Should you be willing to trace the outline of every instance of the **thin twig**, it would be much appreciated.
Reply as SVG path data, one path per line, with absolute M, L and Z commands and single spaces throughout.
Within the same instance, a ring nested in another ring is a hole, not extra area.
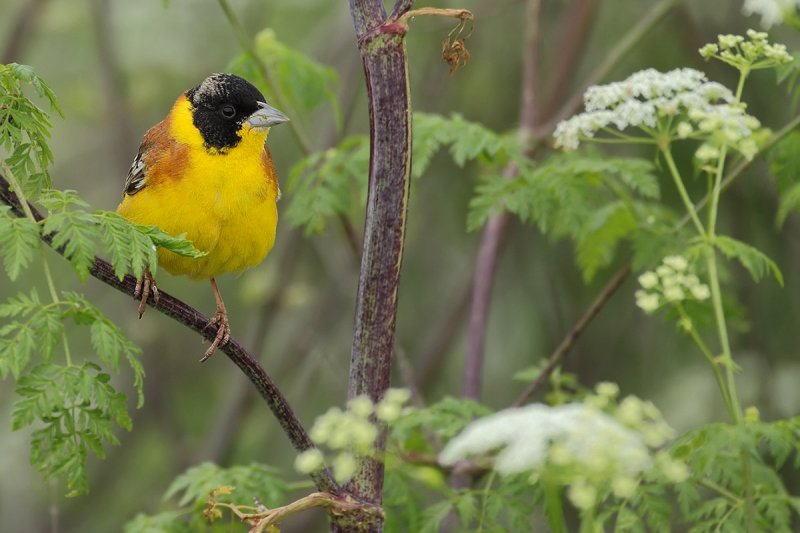
M 548 359 L 543 369 L 537 377 L 516 400 L 513 405 L 518 406 L 522 405 L 528 401 L 546 382 L 551 373 L 557 368 L 588 326 L 627 278 L 631 271 L 631 263 L 629 259 L 614 275 L 607 283 Z
M 264 369 L 238 341 L 232 338 L 225 346 L 220 348 L 242 371 L 252 382 L 275 416 L 294 447 L 300 452 L 315 447 L 284 396 Z M 206 327 L 209 319 L 194 308 L 165 292 L 161 292 L 158 303 L 147 302 L 149 306 L 181 323 L 210 341 L 216 337 L 216 326 Z M 106 284 L 132 297 L 136 281 L 132 275 L 126 275 L 121 281 L 115 276 L 113 267 L 106 261 L 100 258 L 96 258 L 90 270 L 91 275 Z M 24 216 L 23 207 L 3 176 L 0 176 L 0 200 L 11 207 L 14 214 L 18 216 Z M 341 490 L 327 469 L 311 474 L 319 490 L 337 493 Z M 31 207 L 34 217 L 40 221 L 45 219 L 38 211 Z M 53 234 L 41 237 L 48 245 L 52 245 Z M 55 249 L 58 253 L 63 254 L 63 250 Z

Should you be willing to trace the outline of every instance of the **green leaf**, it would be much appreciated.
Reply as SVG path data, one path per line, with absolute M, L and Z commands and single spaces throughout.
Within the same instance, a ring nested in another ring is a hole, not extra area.
M 66 316 L 71 316 L 77 324 L 90 326 L 90 335 L 92 346 L 101 360 L 111 365 L 115 371 L 119 371 L 121 357 L 125 357 L 134 374 L 134 386 L 137 392 L 137 408 L 144 404 L 143 388 L 144 368 L 139 360 L 140 348 L 126 337 L 124 333 L 118 326 L 105 316 L 103 312 L 81 295 L 73 292 L 63 292 L 64 301 L 71 305 Z
M 90 450 L 102 459 L 106 455 L 102 443 L 119 444 L 112 425 L 131 430 L 131 421 L 127 414 L 125 396 L 113 389 L 107 375 L 101 373 L 96 365 L 89 363 L 82 366 L 58 366 L 50 364 L 38 365 L 18 380 L 17 392 L 19 399 L 15 402 L 12 414 L 12 425 L 15 430 L 32 425 L 36 422 L 39 427 L 32 432 L 31 451 L 31 463 L 48 478 L 58 476 L 64 478 L 72 496 L 89 491 L 85 461 Z
M 156 246 L 162 247 L 176 254 L 187 257 L 194 258 L 205 257 L 209 253 L 200 250 L 195 247 L 192 242 L 186 239 L 185 235 L 175 236 L 170 235 L 159 228 L 154 226 L 136 226 L 136 230 L 149 237 Z
M 763 253 L 757 249 L 745 243 L 730 237 L 719 235 L 715 237 L 714 244 L 728 259 L 735 258 L 747 269 L 754 281 L 759 282 L 767 273 L 771 272 L 779 284 L 783 287 L 783 277 L 781 272 L 776 263 Z
M 622 202 L 615 202 L 606 205 L 595 211 L 586 222 L 576 245 L 578 263 L 582 270 L 585 282 L 591 281 L 598 270 L 609 265 L 614 258 L 617 246 L 621 240 L 635 231 L 637 227 L 637 222 L 634 216 Z
M 40 235 L 38 224 L 27 218 L 18 218 L 12 215 L 8 206 L 0 206 L 0 254 L 3 258 L 3 266 L 8 276 L 12 281 L 16 280 L 20 273 L 28 267 L 32 260 L 34 252 L 39 249 L 40 243 L 39 239 Z
M 94 218 L 88 213 L 80 211 L 64 211 L 51 214 L 44 220 L 43 234 L 52 236 L 52 243 L 55 248 L 62 251 L 64 255 L 70 262 L 81 280 L 85 281 L 89 274 L 89 269 L 93 265 L 97 248 L 96 241 L 100 236 Z
M 363 205 L 366 192 L 366 184 L 369 162 L 369 142 L 366 136 L 347 137 L 335 148 L 313 154 L 301 161 L 292 168 L 286 188 L 290 194 L 290 202 L 285 215 L 293 227 L 303 226 L 306 234 L 323 232 L 328 220 L 335 216 L 348 214 L 352 208 Z
M 434 533 L 438 532 L 443 521 L 446 518 L 453 508 L 453 502 L 446 500 L 437 503 L 429 507 L 423 511 L 422 526 L 419 533 Z
M 132 520 L 125 524 L 124 533 L 191 533 L 195 531 L 186 521 L 183 512 L 170 511 L 172 512 L 163 512 L 156 515 L 146 515 L 141 513 L 135 516 Z
M 256 498 L 268 507 L 276 507 L 281 504 L 287 489 L 286 485 L 277 470 L 267 465 L 255 463 L 245 466 L 235 466 L 228 468 L 222 468 L 211 462 L 205 462 L 199 465 L 192 467 L 175 479 L 165 493 L 164 499 L 169 499 L 180 494 L 179 505 L 183 507 L 198 502 L 204 502 L 211 491 L 220 486 L 227 485 L 234 486 L 236 490 L 236 499 L 242 501 L 252 501 Z

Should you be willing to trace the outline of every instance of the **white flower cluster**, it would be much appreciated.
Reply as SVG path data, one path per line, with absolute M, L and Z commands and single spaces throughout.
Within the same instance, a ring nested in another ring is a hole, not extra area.
M 446 467 L 470 456 L 484 454 L 502 447 L 502 451 L 494 458 L 494 469 L 503 474 L 513 474 L 540 469 L 549 458 L 560 464 L 572 461 L 584 462 L 591 465 L 617 469 L 622 473 L 633 477 L 651 465 L 647 447 L 642 436 L 633 430 L 626 427 L 612 417 L 591 406 L 578 403 L 552 407 L 542 404 L 534 404 L 519 408 L 507 409 L 472 422 L 466 429 L 449 443 L 440 455 L 439 460 Z
M 630 497 L 637 487 L 642 474 L 654 467 L 673 481 L 682 481 L 687 475 L 685 464 L 672 460 L 665 452 L 652 455 L 649 448 L 661 446 L 673 436 L 673 431 L 664 421 L 659 411 L 652 403 L 630 396 L 615 404 L 619 389 L 614 383 L 602 383 L 584 402 L 553 406 L 534 404 L 519 408 L 507 409 L 472 422 L 455 438 L 449 442 L 438 458 L 447 467 L 470 457 L 496 453 L 492 460 L 494 469 L 501 474 L 530 473 L 532 483 L 539 479 L 557 480 L 570 488 L 568 495 L 575 505 L 582 509 L 592 508 L 599 490 L 609 489 L 618 497 Z
M 668 256 L 663 259 L 662 264 L 653 271 L 647 271 L 639 276 L 638 281 L 642 288 L 635 293 L 636 305 L 649 314 L 653 313 L 666 302 L 673 303 L 678 303 L 687 299 L 692 299 L 700 301 L 708 299 L 710 295 L 710 290 L 707 284 L 701 283 L 698 277 L 689 271 L 689 264 L 683 256 Z
M 311 439 L 319 446 L 325 446 L 337 454 L 330 462 L 336 480 L 344 483 L 356 473 L 358 456 L 372 456 L 375 451 L 375 442 L 380 432 L 378 425 L 374 422 L 372 416 L 385 423 L 390 423 L 399 417 L 405 403 L 410 399 L 410 392 L 405 389 L 388 389 L 381 401 L 375 404 L 366 396 L 362 395 L 349 400 L 346 412 L 335 406 L 317 418 L 310 432 Z M 325 458 L 320 448 L 312 448 L 300 453 L 295 460 L 295 469 L 302 473 L 314 472 L 324 466 Z
M 734 145 L 750 137 L 759 124 L 756 119 L 746 114 L 741 106 L 734 103 L 735 98 L 731 91 L 721 84 L 709 81 L 703 72 L 686 68 L 664 73 L 649 69 L 638 72 L 623 81 L 589 88 L 584 95 L 586 111 L 560 123 L 554 134 L 556 145 L 568 149 L 576 149 L 582 140 L 593 138 L 598 132 L 612 128 L 622 131 L 628 128 L 639 128 L 651 135 L 661 119 L 668 119 L 675 124 L 675 134 L 684 139 L 697 132 L 697 138 L 703 138 L 710 134 L 709 128 L 713 124 L 722 124 L 725 129 L 724 141 Z
M 792 12 L 800 6 L 800 0 L 745 0 L 742 10 L 745 15 L 751 15 L 755 14 L 761 16 L 761 23 L 763 27 L 768 28 L 774 25 L 783 23 L 786 14 Z

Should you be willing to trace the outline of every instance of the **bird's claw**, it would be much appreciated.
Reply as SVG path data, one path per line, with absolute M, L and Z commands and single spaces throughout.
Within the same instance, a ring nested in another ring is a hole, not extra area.
M 227 315 L 227 313 L 223 310 L 218 309 L 214 316 L 208 322 L 203 329 L 204 331 L 214 325 L 218 326 L 217 332 L 214 340 L 211 345 L 206 351 L 200 362 L 204 362 L 210 358 L 213 355 L 217 348 L 225 346 L 229 341 L 231 337 L 231 330 Z
M 138 315 L 141 320 L 146 308 L 147 301 L 151 294 L 153 303 L 157 305 L 160 295 L 155 280 L 146 267 L 142 275 L 142 278 L 137 280 L 134 292 L 134 298 L 140 301 L 138 308 Z

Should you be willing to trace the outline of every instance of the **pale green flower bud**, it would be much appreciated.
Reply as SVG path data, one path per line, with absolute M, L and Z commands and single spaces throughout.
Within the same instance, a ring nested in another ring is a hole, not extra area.
M 708 59 L 712 57 L 718 53 L 719 49 L 718 45 L 713 43 L 709 43 L 699 49 L 699 53 L 703 58 Z
M 702 301 L 708 299 L 710 296 L 710 290 L 708 286 L 704 284 L 698 284 L 690 287 L 690 291 L 693 297 L 698 300 Z
M 324 459 L 321 451 L 315 448 L 312 448 L 304 451 L 297 455 L 294 465 L 295 468 L 298 472 L 306 474 L 319 470 L 324 465 Z
M 666 287 L 664 291 L 664 296 L 667 301 L 673 302 L 677 302 L 682 301 L 685 297 L 685 293 L 683 289 L 678 286 Z
M 626 499 L 634 495 L 638 484 L 637 480 L 629 477 L 617 477 L 612 480 L 612 491 L 617 498 Z
M 639 276 L 638 280 L 641 286 L 646 289 L 652 289 L 658 285 L 658 277 L 655 273 L 651 271 L 647 271 Z
M 579 479 L 570 486 L 568 492 L 568 496 L 573 505 L 580 510 L 587 510 L 592 509 L 595 505 L 597 494 L 596 489 L 587 483 L 586 480 Z
M 348 401 L 348 408 L 351 413 L 360 418 L 368 418 L 373 412 L 373 404 L 369 397 L 365 395 L 360 395 Z
M 333 460 L 332 467 L 336 481 L 340 483 L 344 483 L 350 479 L 356 473 L 357 467 L 357 463 L 355 457 L 351 454 L 346 452 L 342 452 Z
M 634 396 L 627 396 L 619 405 L 617 413 L 617 417 L 620 421 L 629 426 L 636 427 L 641 425 L 643 418 L 643 405 L 641 400 Z
M 693 133 L 694 129 L 688 122 L 680 122 L 677 127 L 677 133 L 680 138 L 685 139 Z
M 673 256 L 668 256 L 663 259 L 663 263 L 673 269 L 677 272 L 681 272 L 685 271 L 688 267 L 688 262 L 684 257 L 677 255 L 671 255 Z
M 644 311 L 644 312 L 649 314 L 657 310 L 660 305 L 660 297 L 656 294 L 646 294 L 646 293 L 636 298 L 636 305 Z
M 618 395 L 620 391 L 619 387 L 616 383 L 610 382 L 601 382 L 597 384 L 595 389 L 598 395 L 612 399 Z

